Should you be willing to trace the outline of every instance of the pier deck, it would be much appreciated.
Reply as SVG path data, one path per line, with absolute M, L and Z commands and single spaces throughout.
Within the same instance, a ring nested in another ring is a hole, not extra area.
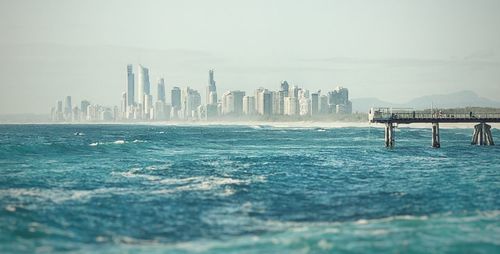
M 436 148 L 440 148 L 439 125 L 441 123 L 478 123 L 475 126 L 471 144 L 480 145 L 494 145 L 491 133 L 491 126 L 486 123 L 500 123 L 500 113 L 478 112 L 456 113 L 437 111 L 416 111 L 405 109 L 377 108 L 371 108 L 369 116 L 369 122 L 374 123 L 381 123 L 386 125 L 385 134 L 385 144 L 388 148 L 394 146 L 394 128 L 399 124 L 424 123 L 428 123 L 432 124 L 432 146 Z

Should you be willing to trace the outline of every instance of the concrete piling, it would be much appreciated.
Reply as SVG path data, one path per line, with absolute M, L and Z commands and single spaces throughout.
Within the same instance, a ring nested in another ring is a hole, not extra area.
M 387 123 L 386 122 L 385 133 L 385 146 L 388 147 L 393 147 L 394 145 L 394 127 L 393 123 L 389 123 L 391 122 Z
M 471 144 L 474 145 L 494 145 L 493 138 L 491 132 L 491 126 L 485 123 L 481 123 L 474 126 L 474 132 L 473 132 Z
M 432 147 L 437 148 L 441 147 L 440 146 L 439 126 L 439 123 L 435 122 L 436 123 L 432 123 Z

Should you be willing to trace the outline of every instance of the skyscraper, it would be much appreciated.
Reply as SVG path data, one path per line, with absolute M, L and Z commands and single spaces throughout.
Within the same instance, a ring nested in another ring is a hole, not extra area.
M 282 95 L 283 93 L 283 97 L 287 97 L 288 96 L 289 86 L 288 82 L 287 81 L 283 81 L 280 86 L 280 91 L 283 92 Z
M 141 65 L 139 65 L 138 68 L 138 92 L 137 97 L 138 103 L 144 105 L 144 101 L 145 95 L 150 95 L 150 89 L 149 74 L 149 70 Z
M 71 121 L 72 119 L 72 103 L 71 96 L 67 96 L 65 99 L 64 116 L 65 120 Z
M 228 114 L 232 114 L 238 116 L 242 115 L 243 111 L 243 97 L 245 96 L 245 92 L 243 91 L 227 91 L 227 92 L 223 94 L 222 101 L 222 113 L 227 115 Z
M 273 101 L 272 94 L 270 91 L 266 90 L 263 94 L 263 101 L 261 107 L 262 105 L 262 114 L 268 116 L 272 114 L 272 109 Z
M 311 94 L 311 114 L 313 115 L 317 115 L 319 112 L 319 96 L 320 92 L 316 92 Z
M 239 116 L 242 115 L 243 111 L 243 97 L 245 96 L 245 92 L 243 91 L 239 91 L 232 91 L 234 98 L 234 113 Z
M 88 106 L 90 106 L 90 102 L 86 100 L 82 100 L 81 102 L 80 109 L 82 113 L 81 114 L 81 118 L 82 120 L 86 120 L 88 115 Z
M 144 119 L 148 120 L 152 118 L 153 115 L 151 111 L 152 111 L 154 106 L 152 100 L 153 102 L 153 96 L 148 94 L 144 96 Z
M 328 105 L 331 113 L 348 113 L 348 114 L 352 113 L 352 104 L 349 100 L 348 95 L 348 89 L 339 86 L 333 91 L 328 93 Z
M 165 88 L 164 79 L 162 78 L 160 78 L 158 82 L 157 89 L 157 100 L 165 103 L 166 101 Z
M 299 102 L 297 98 L 295 97 L 285 97 L 284 102 L 284 114 L 287 115 L 298 115 L 298 104 Z
M 214 79 L 214 70 L 209 70 L 209 84 L 207 88 L 206 101 L 206 103 L 210 105 L 217 104 L 217 99 L 216 82 Z
M 62 121 L 64 119 L 63 110 L 63 103 L 60 99 L 58 102 L 57 100 L 56 119 L 58 121 Z
M 234 112 L 234 96 L 232 92 L 230 91 L 226 91 L 228 92 L 223 93 L 221 101 L 222 101 L 222 114 L 224 115 L 226 115 L 230 114 Z
M 171 104 L 173 109 L 177 109 L 177 110 L 181 108 L 181 89 L 178 87 L 173 87 L 171 91 Z
M 133 66 L 130 64 L 128 64 L 127 67 L 127 101 L 126 103 L 127 107 L 135 104 L 135 86 L 134 82 L 135 78 L 133 71 Z
M 253 115 L 255 112 L 255 97 L 251 96 L 244 96 L 243 99 L 243 113 L 246 115 Z
M 198 91 L 187 87 L 187 88 L 182 90 L 182 93 L 181 100 L 183 117 L 186 119 L 193 117 L 195 117 L 195 113 L 197 109 L 201 104 L 201 97 Z
M 127 93 L 125 92 L 123 92 L 122 95 L 120 111 L 121 112 L 120 117 L 121 118 L 126 118 L 127 116 Z

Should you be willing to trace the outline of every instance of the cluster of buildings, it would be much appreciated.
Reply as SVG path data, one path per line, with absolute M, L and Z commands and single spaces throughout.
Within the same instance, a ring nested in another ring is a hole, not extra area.
M 156 91 L 156 98 L 153 97 L 149 75 L 149 69 L 139 64 L 135 74 L 133 66 L 129 64 L 127 68 L 126 91 L 122 93 L 120 107 L 106 107 L 92 104 L 85 99 L 80 103 L 80 107 L 72 105 L 71 96 L 67 96 L 64 101 L 58 101 L 56 106 L 52 108 L 51 115 L 53 121 L 154 121 L 177 120 L 205 120 L 234 117 L 238 118 L 262 116 L 268 118 L 280 116 L 299 116 L 303 117 L 332 114 L 352 114 L 352 104 L 349 99 L 348 88 L 338 87 L 324 94 L 319 91 L 314 92 L 295 86 L 289 85 L 287 81 L 282 81 L 278 91 L 272 91 L 262 87 L 249 94 L 244 91 L 237 90 L 224 92 L 219 99 L 213 70 L 209 70 L 208 85 L 206 91 L 206 98 L 203 104 L 200 92 L 189 87 L 181 88 L 174 85 L 170 91 L 170 99 L 167 103 L 166 87 L 164 78 L 160 78 L 157 82 Z
M 56 106 L 51 108 L 51 120 L 58 122 L 68 122 L 91 121 L 114 121 L 118 118 L 115 117 L 119 114 L 119 110 L 117 106 L 112 108 L 99 105 L 92 104 L 87 100 L 82 100 L 79 108 L 78 105 L 72 105 L 72 96 L 67 96 L 64 100 L 64 104 L 62 100 L 57 101 Z

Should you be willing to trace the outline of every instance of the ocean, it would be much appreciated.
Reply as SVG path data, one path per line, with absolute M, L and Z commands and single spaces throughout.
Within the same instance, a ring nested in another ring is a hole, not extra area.
M 500 253 L 500 146 L 470 146 L 472 129 L 441 129 L 441 149 L 431 149 L 431 129 L 401 128 L 396 130 L 396 147 L 389 149 L 384 147 L 383 128 L 288 128 L 263 125 L 249 126 L 168 126 L 128 125 L 0 125 L 0 253 L 328 253 Z M 500 143 L 500 130 L 493 129 L 494 140 Z

